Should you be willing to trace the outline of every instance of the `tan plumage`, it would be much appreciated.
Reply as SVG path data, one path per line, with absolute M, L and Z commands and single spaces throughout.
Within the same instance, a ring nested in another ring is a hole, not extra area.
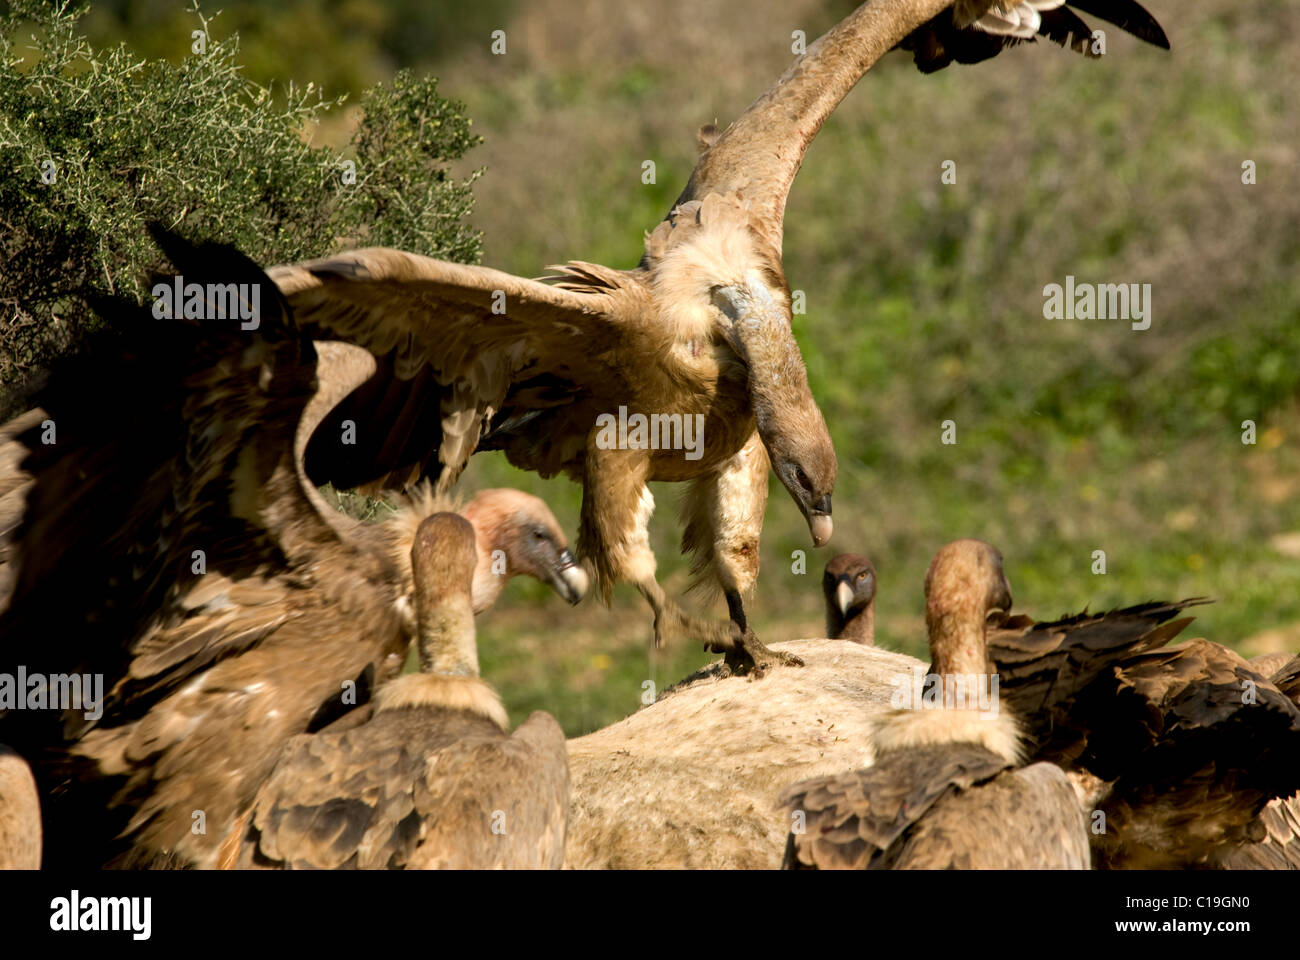
M 377 691 L 372 718 L 359 725 L 291 739 L 254 804 L 248 834 L 242 841 L 238 864 L 242 867 L 404 869 L 557 868 L 563 863 L 569 784 L 563 732 L 551 716 L 537 712 L 511 736 L 499 698 L 478 676 L 471 599 L 472 577 L 476 562 L 473 528 L 459 516 L 443 513 L 422 521 L 412 549 L 422 673 L 395 679 Z
M 14 750 L 0 744 L 0 870 L 23 869 L 39 869 L 41 864 L 42 826 L 40 803 L 35 781 L 28 764 Z
M 4 717 L 4 737 L 34 762 L 46 804 L 47 864 L 214 864 L 219 843 L 248 806 L 288 737 L 329 724 L 401 667 L 409 640 L 409 571 L 396 558 L 408 550 L 413 517 L 438 507 L 434 498 L 418 499 L 387 526 L 363 526 L 328 507 L 300 471 L 300 448 L 330 404 L 374 368 L 369 354 L 338 343 L 315 348 L 278 304 L 274 287 L 252 263 L 223 247 L 190 248 L 172 239 L 167 250 L 187 280 L 262 284 L 260 329 L 248 333 L 225 321 L 165 322 L 120 307 L 108 312 L 114 339 L 55 374 L 37 400 L 59 427 L 58 444 L 42 445 L 37 424 L 12 436 L 25 450 L 20 469 L 28 490 L 21 523 L 8 542 L 14 596 L 0 619 L 4 669 L 22 663 L 30 673 L 100 673 L 105 677 L 102 715 L 17 710 Z M 510 555 L 506 576 L 527 573 L 550 581 L 572 601 L 580 584 L 555 519 L 540 501 L 512 491 L 488 491 L 466 506 L 482 536 Z M 489 603 L 499 584 L 476 584 L 475 597 Z M 150 430 L 134 426 L 143 409 L 149 411 Z
M 1023 757 L 1016 717 L 1010 710 L 964 708 L 956 699 L 958 677 L 988 677 L 988 656 L 983 646 L 986 617 L 1010 608 L 1010 595 L 997 550 L 979 541 L 965 540 L 949 544 L 936 555 L 926 578 L 927 620 L 933 661 L 931 672 L 940 678 L 945 708 L 923 710 L 919 704 L 878 717 L 873 743 L 876 759 L 870 768 L 793 785 L 780 800 L 794 820 L 787 841 L 785 867 L 793 869 L 1025 869 L 1087 869 L 1089 862 L 1087 830 L 1073 788 L 1060 768 L 1044 762 L 1016 770 Z
M 512 463 L 547 476 L 562 471 L 585 486 L 579 545 L 604 595 L 622 579 L 636 583 L 656 611 L 656 639 L 679 630 L 693 632 L 729 653 L 738 647 L 728 632 L 687 618 L 659 589 L 646 529 L 655 504 L 646 485 L 651 480 L 692 481 L 685 542 L 697 552 L 696 571 L 723 586 L 746 658 L 771 659 L 747 630 L 740 598 L 754 581 L 768 458 L 806 516 L 818 544 L 827 538 L 836 459 L 789 326 L 789 293 L 779 267 L 757 252 L 744 200 L 715 195 L 679 206 L 646 240 L 646 255 L 636 270 L 620 271 L 585 263 L 568 264 L 551 285 L 380 248 L 270 271 L 303 323 L 319 338 L 343 338 L 376 354 L 381 372 L 330 414 L 305 453 L 310 476 L 346 485 L 366 481 L 399 485 L 426 473 L 448 488 L 475 449 L 504 449 Z M 668 436 L 672 449 L 638 449 L 608 444 L 599 418 L 621 413 L 676 418 L 683 428 L 703 424 L 698 449 L 687 450 L 684 428 Z M 359 424 L 356 445 L 339 444 L 344 419 Z M 743 488 L 743 502 L 728 495 Z

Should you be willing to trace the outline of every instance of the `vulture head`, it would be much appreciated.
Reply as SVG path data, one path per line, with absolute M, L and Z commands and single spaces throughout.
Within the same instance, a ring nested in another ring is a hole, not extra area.
M 587 574 L 568 548 L 565 536 L 549 507 L 539 498 L 515 489 L 500 488 L 483 490 L 461 511 L 479 533 L 480 547 L 488 547 L 488 556 L 479 558 L 480 566 L 488 562 L 498 589 L 511 575 L 527 575 L 549 584 L 570 604 L 577 604 L 585 595 L 588 585 Z M 490 565 L 504 558 L 504 568 Z M 476 589 L 482 577 L 476 577 Z
M 869 624 L 877 588 L 876 572 L 872 563 L 867 557 L 856 554 L 839 554 L 826 565 L 823 581 L 823 589 L 827 607 L 827 637 L 871 641 L 872 637 L 848 636 L 845 628 L 851 623 L 856 624 L 860 619 Z
M 823 546 L 832 534 L 831 501 L 838 465 L 824 417 L 812 396 L 804 363 L 791 327 L 791 300 L 779 255 L 753 226 L 754 209 L 738 192 L 712 193 L 702 199 L 681 202 L 647 239 L 646 262 L 653 267 L 656 301 L 671 306 L 678 331 L 701 327 L 682 315 L 683 308 L 721 328 L 722 337 L 744 364 L 756 425 L 773 469 L 807 521 L 815 546 Z
M 423 671 L 455 676 L 478 676 L 478 664 L 473 625 L 472 584 L 477 563 L 476 530 L 464 517 L 448 512 L 439 512 L 424 519 L 416 530 L 411 549 L 411 558 L 417 625 L 417 638 Z
M 989 670 L 984 633 L 987 622 L 1001 622 L 1012 606 L 1010 587 L 1003 572 L 1003 560 L 999 551 L 988 543 L 973 539 L 962 539 L 948 544 L 939 550 L 932 561 L 925 580 L 927 626 L 930 638 L 934 672 L 940 674 L 984 673 Z

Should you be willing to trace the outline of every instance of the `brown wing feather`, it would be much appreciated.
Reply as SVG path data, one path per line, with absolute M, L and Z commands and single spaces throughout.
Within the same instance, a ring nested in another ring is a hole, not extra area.
M 1190 619 L 1172 620 L 1181 610 L 1207 601 L 1197 598 L 1174 603 L 1154 602 L 1098 614 L 1085 613 L 1053 622 L 1036 623 L 1019 618 L 987 632 L 988 654 L 999 673 L 1000 694 L 1024 723 L 1029 755 L 1047 759 L 1072 759 L 1085 745 L 1090 718 L 1079 706 L 1080 695 L 1115 664 L 1132 655 L 1163 646 L 1188 625 Z
M 384 551 L 355 550 L 300 482 L 294 459 L 295 431 L 316 389 L 316 355 L 310 340 L 297 331 L 275 287 L 256 266 L 228 248 L 164 243 L 186 282 L 257 284 L 262 302 L 257 330 L 241 330 L 238 319 L 162 322 L 133 304 L 105 306 L 107 330 L 92 351 L 59 364 L 33 400 L 58 429 L 56 444 L 43 443 L 36 410 L 10 423 L 0 458 L 0 490 L 25 489 L 20 521 L 6 537 L 11 602 L 0 616 L 0 671 L 23 663 L 29 672 L 103 675 L 103 713 L 27 711 L 5 717 L 6 735 L 25 755 L 42 757 L 37 770 L 47 797 L 47 858 L 56 863 L 150 862 L 158 853 L 198 862 L 263 781 L 284 739 L 307 728 L 325 701 L 338 700 L 343 682 L 361 677 L 402 633 L 383 586 L 394 574 Z M 342 623 L 364 623 L 371 643 L 322 644 Z M 194 810 L 205 811 L 209 831 L 191 831 Z M 348 576 L 329 581 L 331 564 Z M 14 444 L 24 449 L 15 469 Z
M 1074 791 L 1061 768 L 1049 763 L 1037 763 L 1028 767 L 1004 772 L 975 788 L 944 794 L 881 864 L 896 869 L 1088 869 L 1090 865 L 1089 834 Z
M 1228 845 L 1245 844 L 1264 837 L 1265 828 L 1258 818 L 1269 802 L 1300 791 L 1300 767 L 1293 761 L 1300 749 L 1300 708 L 1233 651 L 1204 640 L 1195 641 L 1136 657 L 1116 669 L 1112 690 L 1097 689 L 1110 708 L 1096 711 L 1088 751 L 1080 760 L 1096 775 L 1115 782 L 1102 808 L 1107 812 L 1107 834 L 1097 840 L 1107 866 L 1191 866 L 1207 864 Z
M 1266 831 L 1266 838 L 1256 843 L 1246 843 L 1232 848 L 1218 858 L 1217 865 L 1225 869 L 1300 870 L 1300 792 L 1289 797 L 1272 800 L 1265 808 L 1259 818 Z
M 644 290 L 630 274 L 606 270 L 597 275 L 591 265 L 573 264 L 568 283 L 548 284 L 481 267 L 450 263 L 387 248 L 371 248 L 269 271 L 293 307 L 299 324 L 319 339 L 341 339 L 370 350 L 380 361 L 375 377 L 325 418 L 308 453 L 308 474 L 316 481 L 345 486 L 362 485 L 400 487 L 422 475 L 441 475 L 444 488 L 452 483 L 499 411 L 509 405 L 510 391 L 546 377 L 560 394 L 607 383 L 611 396 L 627 395 L 612 357 L 640 316 Z M 356 426 L 348 444 L 340 443 L 344 424 L 350 420 Z
M 552 716 L 537 711 L 508 738 L 469 738 L 443 751 L 427 764 L 425 778 L 416 786 L 416 805 L 427 826 L 410 867 L 418 869 L 557 869 L 563 865 L 570 785 L 564 733 Z
M 874 766 L 854 773 L 816 779 L 793 785 L 782 794 L 781 803 L 792 814 L 803 811 L 805 832 L 787 837 L 786 869 L 865 869 L 880 865 L 886 852 L 943 797 L 994 777 L 1008 766 L 1006 760 L 983 748 L 961 744 L 887 753 Z
M 296 738 L 288 744 L 256 802 L 251 827 L 241 849 L 240 867 L 327 868 L 559 868 L 563 857 L 569 782 L 563 733 L 550 715 L 536 713 L 510 737 L 485 718 L 462 711 L 398 709 L 381 712 L 364 725 Z

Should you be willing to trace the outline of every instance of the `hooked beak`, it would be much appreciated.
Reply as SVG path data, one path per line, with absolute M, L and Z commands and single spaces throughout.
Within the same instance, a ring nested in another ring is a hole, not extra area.
M 820 499 L 808 512 L 807 517 L 810 532 L 815 547 L 820 547 L 830 540 L 833 529 L 833 524 L 831 516 L 831 497 L 827 495 Z
M 559 565 L 553 570 L 550 581 L 554 589 L 569 603 L 575 605 L 582 600 L 588 587 L 588 576 L 569 550 L 563 550 L 559 556 Z
M 837 605 L 842 615 L 847 616 L 848 611 L 853 600 L 854 595 L 852 587 L 847 582 L 841 581 L 837 587 L 835 596 Z

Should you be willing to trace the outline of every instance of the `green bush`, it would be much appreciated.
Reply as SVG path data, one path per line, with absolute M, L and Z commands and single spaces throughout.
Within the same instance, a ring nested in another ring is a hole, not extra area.
M 438 96 L 436 80 L 404 73 L 361 94 L 361 115 L 348 148 L 341 152 L 312 146 L 306 135 L 339 100 L 326 100 L 312 83 L 273 91 L 246 80 L 238 62 L 238 39 L 213 36 L 208 19 L 195 6 L 194 35 L 177 36 L 178 62 L 134 56 L 125 45 L 96 50 L 79 30 L 85 4 L 21 1 L 0 17 L 0 252 L 5 266 L 0 275 L 0 384 L 12 389 L 94 327 L 86 295 L 125 294 L 144 299 L 146 278 L 163 265 L 145 227 L 156 219 L 191 236 L 234 243 L 260 263 L 270 264 L 320 256 L 355 243 L 383 243 L 462 262 L 478 261 L 481 238 L 465 224 L 477 172 L 460 180 L 447 167 L 477 143 L 461 105 Z

